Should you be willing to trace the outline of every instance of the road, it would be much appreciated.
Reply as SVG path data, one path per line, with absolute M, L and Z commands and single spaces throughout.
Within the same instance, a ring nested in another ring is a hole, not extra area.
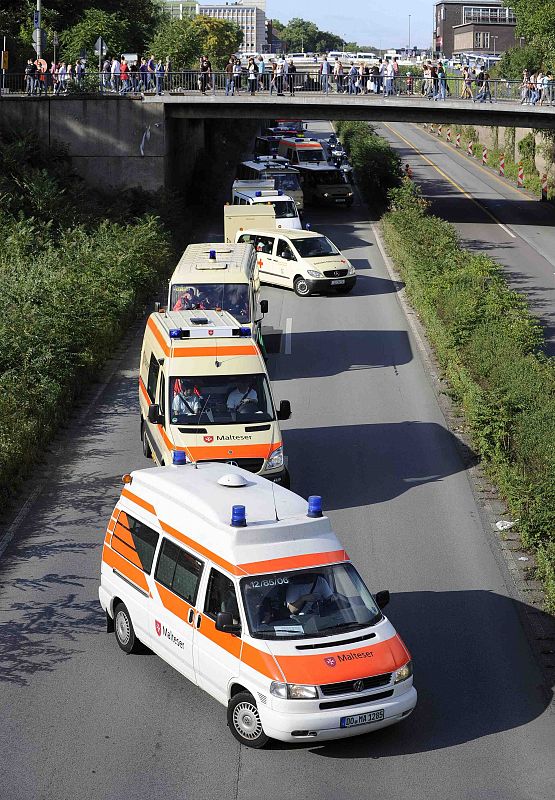
M 547 354 L 555 356 L 555 207 L 551 204 L 543 204 L 481 165 L 481 156 L 475 159 L 416 125 L 400 123 L 389 123 L 377 126 L 378 132 L 386 138 L 398 152 L 404 164 L 409 163 L 414 173 L 414 180 L 421 185 L 424 193 L 432 201 L 432 211 L 455 225 L 465 247 L 490 256 L 501 264 L 512 287 L 528 296 L 532 313 L 539 317 L 545 329 Z
M 456 438 L 447 430 L 431 381 L 361 205 L 348 210 L 321 210 L 307 215 L 316 230 L 324 230 L 347 254 L 358 269 L 358 285 L 353 295 L 302 299 L 276 288 L 264 291 L 271 305 L 267 328 L 292 334 L 269 359 L 276 399 L 290 398 L 294 410 L 284 434 L 294 489 L 302 494 L 321 493 L 337 532 L 373 591 L 389 588 L 393 598 L 387 612 L 412 651 L 420 703 L 408 721 L 384 731 L 339 743 L 288 746 L 276 743 L 263 752 L 241 748 L 225 727 L 225 709 L 152 654 L 126 656 L 106 632 L 97 597 L 101 544 L 105 527 L 120 490 L 120 474 L 145 465 L 139 440 L 137 382 L 140 327 L 130 332 L 107 384 L 95 401 L 92 394 L 60 441 L 62 453 L 37 469 L 35 484 L 43 490 L 35 498 L 0 563 L 0 719 L 0 795 L 7 800 L 150 800 L 155 797 L 195 800 L 277 800 L 285 797 L 330 800 L 413 798 L 417 800 L 551 800 L 555 792 L 555 719 L 548 691 L 524 633 L 506 569 L 472 491 Z

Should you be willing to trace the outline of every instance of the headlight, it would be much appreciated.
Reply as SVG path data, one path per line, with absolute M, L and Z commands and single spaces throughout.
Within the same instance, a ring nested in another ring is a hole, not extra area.
M 327 198 L 329 195 L 329 193 L 328 192 L 324 192 L 323 196 Z
M 309 275 L 312 277 L 318 278 L 323 277 L 323 275 L 320 271 L 314 270 L 307 270 L 308 275 Z
M 283 467 L 284 461 L 283 447 L 280 446 L 273 452 L 268 460 L 267 467 L 271 469 Z
M 348 192 L 347 195 L 348 197 L 352 197 L 353 196 L 353 192 Z
M 413 670 L 412 661 L 408 662 L 394 673 L 394 684 L 396 684 L 406 680 L 413 675 Z
M 354 275 L 355 273 L 355 268 L 351 265 L 349 265 L 348 270 L 348 275 Z
M 269 693 L 281 699 L 316 699 L 318 695 L 317 687 L 309 685 L 289 684 L 277 682 L 272 682 Z

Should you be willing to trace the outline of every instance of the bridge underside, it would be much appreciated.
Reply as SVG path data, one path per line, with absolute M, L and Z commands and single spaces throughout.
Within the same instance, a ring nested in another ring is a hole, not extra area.
M 416 122 L 549 129 L 555 128 L 555 107 L 535 107 L 506 102 L 488 104 L 452 100 L 435 102 L 420 98 L 395 97 L 389 98 L 361 96 L 353 97 L 346 95 L 278 97 L 264 95 L 227 97 L 218 95 L 166 95 L 159 97 L 146 97 L 136 101 L 146 104 L 163 104 L 166 118 L 269 119 L 273 118 L 306 119 Z

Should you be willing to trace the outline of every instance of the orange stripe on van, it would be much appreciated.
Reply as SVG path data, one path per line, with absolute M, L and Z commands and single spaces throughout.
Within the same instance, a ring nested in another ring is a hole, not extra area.
M 217 445 L 189 446 L 189 450 L 194 461 L 207 460 L 222 460 L 226 461 L 234 457 L 241 458 L 256 458 L 267 459 L 273 451 L 278 448 L 281 444 L 275 446 L 267 443 L 251 444 L 238 444 L 230 442 L 226 445 Z M 202 435 L 198 437 L 202 442 Z
M 122 491 L 121 495 L 142 508 L 148 512 L 156 516 L 156 512 L 154 507 L 149 503 L 133 493 L 124 487 Z
M 302 568 L 322 566 L 333 563 L 349 561 L 349 557 L 345 550 L 329 551 L 331 552 L 311 553 L 281 558 L 240 564 L 240 568 L 250 575 L 269 572 L 278 572 Z
M 124 576 L 149 594 L 149 588 L 143 572 L 113 550 L 108 546 L 104 544 L 103 549 L 102 560 L 109 566 L 117 570 Z
M 146 388 L 144 382 L 140 376 L 139 378 L 139 389 L 141 393 L 142 393 L 147 404 L 150 405 L 151 401 Z
M 152 316 L 150 316 L 147 323 L 147 327 L 151 330 L 162 350 L 167 357 L 170 353 L 170 349 L 166 341 L 164 336 L 159 329 Z
M 226 346 L 223 342 L 217 346 L 175 347 L 171 354 L 174 357 L 208 357 L 221 355 L 228 356 L 241 356 L 258 355 L 259 353 L 257 346 L 253 344 L 243 345 L 232 345 Z
M 234 575 L 246 575 L 243 569 L 228 562 L 216 554 L 200 545 L 199 543 L 160 520 L 161 529 L 173 536 L 198 554 L 207 558 L 227 571 Z
M 276 655 L 276 659 L 284 674 L 286 682 L 321 685 L 322 684 L 339 682 L 391 672 L 405 664 L 410 656 L 400 637 L 396 634 L 388 640 L 373 644 L 371 639 L 364 647 L 345 650 L 333 650 L 327 647 L 325 652 L 317 655 L 287 656 Z
M 121 540 L 114 535 L 110 543 L 113 550 L 117 552 L 133 564 L 142 570 L 143 566 L 136 550 L 125 542 Z
M 188 615 L 192 606 L 184 600 L 173 593 L 157 581 L 154 581 L 163 606 L 168 610 L 185 622 L 188 622 Z
M 201 624 L 197 632 L 205 636 L 218 646 L 237 658 L 240 658 L 242 641 L 240 637 L 221 632 L 216 630 L 215 623 L 211 618 L 203 614 Z
M 255 671 L 264 675 L 271 680 L 281 681 L 285 680 L 284 675 L 274 656 L 266 651 L 259 650 L 248 643 L 243 641 L 241 656 L 241 661 Z
M 119 538 L 126 544 L 133 549 L 136 549 L 134 540 L 128 528 L 118 522 L 113 532 L 113 536 Z

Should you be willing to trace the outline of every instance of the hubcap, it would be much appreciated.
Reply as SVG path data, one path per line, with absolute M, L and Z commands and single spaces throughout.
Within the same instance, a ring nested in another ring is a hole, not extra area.
M 127 645 L 129 641 L 130 637 L 130 626 L 129 621 L 125 613 L 119 612 L 116 618 L 116 630 L 118 638 L 122 644 Z
M 303 295 L 308 293 L 308 287 L 305 281 L 299 281 L 297 285 L 298 292 Z
M 234 710 L 233 715 L 233 722 L 236 729 L 243 738 L 250 740 L 255 740 L 262 732 L 262 727 L 256 706 L 245 702 L 237 705 Z

